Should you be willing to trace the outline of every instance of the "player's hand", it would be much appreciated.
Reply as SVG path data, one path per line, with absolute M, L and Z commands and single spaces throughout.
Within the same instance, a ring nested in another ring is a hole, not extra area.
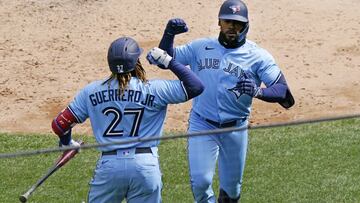
M 165 31 L 165 33 L 171 35 L 175 35 L 183 33 L 188 31 L 188 28 L 184 20 L 179 18 L 173 18 L 175 19 L 170 19 L 167 24 Z
M 70 144 L 65 145 L 60 142 L 59 141 L 59 146 L 62 147 L 79 147 L 82 145 L 80 143 L 72 139 L 71 140 L 69 143 Z M 80 149 L 77 151 L 80 152 Z
M 150 64 L 157 65 L 161 68 L 166 69 L 168 68 L 169 64 L 172 59 L 172 57 L 171 56 L 167 54 L 167 52 L 157 47 L 155 47 L 149 51 L 146 57 Z
M 237 86 L 241 94 L 246 94 L 252 97 L 259 98 L 257 97 L 261 97 L 262 93 L 262 91 L 260 87 L 258 87 L 253 79 L 245 78 L 241 80 L 237 83 Z

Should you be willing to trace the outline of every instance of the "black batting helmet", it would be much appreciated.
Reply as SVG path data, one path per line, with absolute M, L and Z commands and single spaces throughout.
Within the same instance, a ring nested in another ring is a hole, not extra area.
M 218 18 L 221 19 L 233 20 L 242 22 L 247 23 L 249 22 L 248 17 L 248 11 L 247 7 L 244 2 L 243 2 L 240 0 L 226 0 L 222 5 L 219 12 Z
M 238 42 L 244 41 L 248 32 L 249 28 L 248 10 L 246 5 L 243 1 L 239 0 L 226 0 L 222 5 L 219 12 L 218 18 L 224 20 L 232 20 L 239 21 L 245 23 L 245 25 L 243 29 L 240 34 L 236 37 Z
M 133 71 L 135 69 L 137 61 L 143 50 L 139 47 L 138 43 L 133 39 L 129 37 L 121 37 L 114 41 L 110 46 L 108 50 L 108 56 L 107 56 L 109 67 L 112 73 L 125 73 Z

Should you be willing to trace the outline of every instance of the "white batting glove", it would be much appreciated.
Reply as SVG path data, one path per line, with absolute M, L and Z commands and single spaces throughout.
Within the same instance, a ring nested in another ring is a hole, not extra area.
M 164 66 L 162 67 L 168 68 L 169 64 L 172 59 L 172 57 L 171 56 L 167 54 L 167 52 L 157 47 L 155 47 L 149 51 L 146 57 L 150 64 Z
M 71 140 L 68 146 L 70 146 L 79 147 L 80 145 L 80 143 L 72 139 Z
M 82 145 L 80 143 L 72 139 L 71 140 L 68 145 L 61 145 L 64 147 L 79 147 Z M 80 149 L 77 150 L 80 152 Z

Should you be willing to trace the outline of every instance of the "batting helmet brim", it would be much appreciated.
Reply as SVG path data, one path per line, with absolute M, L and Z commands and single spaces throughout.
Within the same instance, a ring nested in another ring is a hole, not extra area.
M 220 14 L 219 19 L 226 20 L 233 20 L 242 22 L 247 23 L 248 21 L 248 19 L 242 16 L 238 15 L 228 14 L 223 14 L 225 15 L 221 15 Z

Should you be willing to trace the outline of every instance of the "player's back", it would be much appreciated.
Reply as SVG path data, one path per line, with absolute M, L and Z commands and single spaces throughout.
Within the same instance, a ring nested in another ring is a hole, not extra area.
M 180 81 L 176 80 L 171 81 L 167 80 L 152 80 L 145 83 L 134 77 L 132 77 L 127 88 L 122 92 L 119 91 L 118 81 L 114 79 L 110 81 L 96 81 L 88 85 L 77 95 L 75 99 L 70 105 L 70 107 L 81 123 L 89 116 L 94 134 L 99 143 L 104 143 L 123 140 L 128 140 L 161 135 L 164 121 L 166 114 L 167 104 L 172 103 L 178 103 L 186 101 L 186 96 L 183 90 L 183 87 Z M 137 146 L 156 146 L 159 141 L 139 143 L 132 143 L 119 146 L 111 146 L 101 149 L 106 151 L 120 148 L 127 148 Z

